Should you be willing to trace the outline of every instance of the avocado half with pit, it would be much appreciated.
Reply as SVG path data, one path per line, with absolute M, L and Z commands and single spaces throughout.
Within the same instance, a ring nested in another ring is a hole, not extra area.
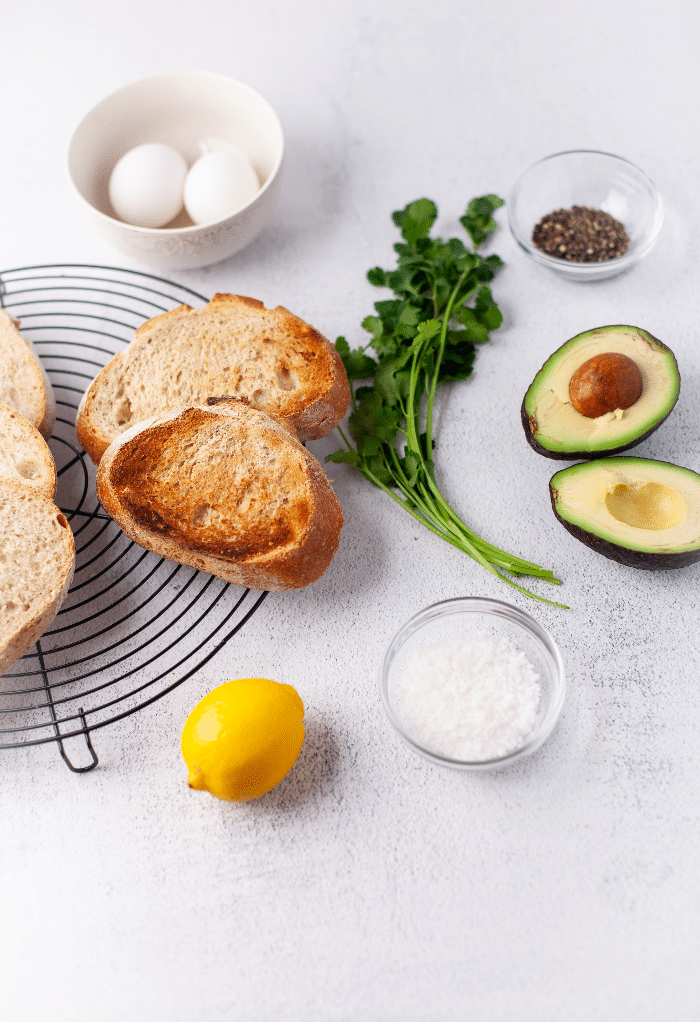
M 536 375 L 523 400 L 521 418 L 527 441 L 539 454 L 554 459 L 569 460 L 607 456 L 633 448 L 656 430 L 673 409 L 679 395 L 680 377 L 675 357 L 668 347 L 645 330 L 633 326 L 613 325 L 586 331 L 570 339 L 551 356 Z
M 550 496 L 555 516 L 570 533 L 598 553 L 628 566 L 650 570 L 661 570 L 684 567 L 700 560 L 700 475 L 688 469 L 660 461 L 630 457 L 613 457 L 577 464 L 556 473 L 550 481 Z

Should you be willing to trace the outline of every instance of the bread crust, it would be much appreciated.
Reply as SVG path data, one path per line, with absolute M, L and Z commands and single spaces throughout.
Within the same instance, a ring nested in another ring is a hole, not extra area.
M 208 406 L 177 409 L 133 426 L 112 443 L 100 461 L 96 482 L 98 498 L 109 515 L 133 541 L 159 555 L 248 588 L 273 591 L 301 588 L 314 582 L 324 573 L 337 551 L 343 520 L 341 507 L 319 463 L 294 437 L 288 423 L 233 400 Z
M 51 437 L 55 425 L 56 403 L 52 385 L 31 341 L 19 332 L 20 321 L 11 316 L 6 310 L 0 308 L 0 400 L 17 411 L 38 430 L 46 441 Z
M 252 406 L 286 417 L 293 423 L 301 441 L 323 437 L 346 415 L 350 399 L 349 384 L 340 356 L 322 334 L 280 305 L 271 311 L 255 298 L 218 293 L 205 307 L 194 309 L 185 304 L 149 320 L 137 329 L 133 341 L 104 367 L 82 397 L 76 423 L 77 438 L 96 465 L 113 439 L 137 422 L 165 412 L 171 408 L 203 405 L 208 398 L 226 395 L 247 399 Z
M 34 492 L 21 483 L 4 482 L 0 484 L 0 534 L 4 547 L 2 564 L 0 568 L 0 621 L 0 674 L 4 674 L 35 643 L 51 624 L 67 595 L 73 578 L 75 563 L 75 546 L 72 532 L 68 522 L 52 500 L 40 493 Z M 17 590 L 26 602 L 19 606 Z

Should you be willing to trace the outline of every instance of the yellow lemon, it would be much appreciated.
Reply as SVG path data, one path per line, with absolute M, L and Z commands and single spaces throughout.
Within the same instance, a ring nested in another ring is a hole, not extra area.
M 303 703 L 294 687 L 262 678 L 245 678 L 230 681 L 216 688 L 201 700 L 188 717 L 182 733 L 182 753 L 189 770 L 188 784 L 193 788 L 207 791 L 219 798 L 231 801 L 245 801 L 262 795 L 279 783 L 295 763 L 304 740 Z

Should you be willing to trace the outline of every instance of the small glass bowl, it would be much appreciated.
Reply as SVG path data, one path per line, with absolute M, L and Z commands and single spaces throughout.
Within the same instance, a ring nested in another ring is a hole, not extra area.
M 580 281 L 593 281 L 611 278 L 635 265 L 650 252 L 657 240 L 664 218 L 663 202 L 655 185 L 645 173 L 629 161 L 609 153 L 587 150 L 576 150 L 558 153 L 541 160 L 523 173 L 513 187 L 508 200 L 509 225 L 515 240 L 534 261 L 569 279 Z M 585 206 L 604 211 L 623 224 L 630 240 L 626 254 L 606 261 L 587 263 L 569 261 L 550 256 L 535 246 L 532 240 L 533 229 L 544 216 L 556 210 L 570 208 L 575 205 Z
M 387 647 L 380 669 L 380 691 L 383 704 L 390 722 L 403 740 L 414 752 L 437 765 L 465 771 L 483 771 L 506 766 L 538 749 L 552 732 L 562 711 L 565 694 L 565 673 L 562 657 L 553 639 L 543 627 L 527 613 L 510 604 L 485 598 L 465 597 L 446 600 L 427 607 L 409 619 L 399 630 Z M 403 717 L 401 706 L 401 688 L 405 668 L 419 651 L 461 637 L 468 637 L 476 633 L 487 633 L 507 640 L 518 650 L 523 652 L 539 677 L 540 703 L 535 724 L 519 745 L 505 755 L 495 759 L 472 761 L 454 759 L 426 746 L 411 733 Z

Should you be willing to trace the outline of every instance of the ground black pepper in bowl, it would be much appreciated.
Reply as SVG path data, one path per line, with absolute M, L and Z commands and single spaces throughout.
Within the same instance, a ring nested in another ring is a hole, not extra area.
M 629 238 L 623 225 L 610 215 L 600 210 L 584 206 L 574 206 L 568 209 L 558 209 L 543 217 L 533 230 L 532 240 L 535 246 L 550 256 L 575 262 L 603 262 L 623 255 L 627 250 Z

